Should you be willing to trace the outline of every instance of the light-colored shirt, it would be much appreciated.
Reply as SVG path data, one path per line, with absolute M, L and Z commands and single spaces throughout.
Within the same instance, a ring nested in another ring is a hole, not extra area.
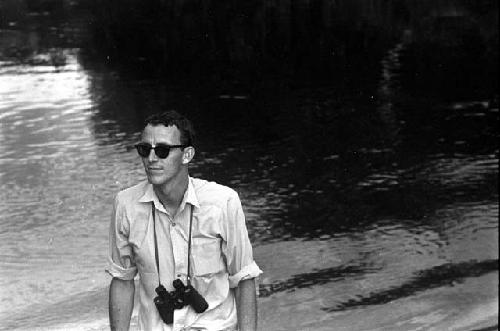
M 139 273 L 139 309 L 138 324 L 140 330 L 161 330 L 165 331 L 192 330 L 236 330 L 237 318 L 234 290 L 241 280 L 257 277 L 262 272 L 253 259 L 252 247 L 247 232 L 244 215 L 239 197 L 234 190 L 216 183 L 190 177 L 187 189 L 176 215 L 169 215 L 154 192 L 152 185 L 145 181 L 118 193 L 115 199 L 110 229 L 109 263 L 107 271 L 111 276 L 124 280 L 132 280 Z M 190 208 L 193 208 L 193 219 L 191 253 L 191 273 L 192 285 L 208 301 L 209 307 L 204 313 L 198 314 L 189 306 L 174 311 L 174 322 L 170 325 L 165 324 L 161 319 L 153 301 L 156 296 L 155 289 L 158 285 L 158 274 L 155 261 L 152 202 L 155 208 L 157 241 L 161 282 L 169 292 L 174 290 L 172 282 L 179 277 L 186 285 Z

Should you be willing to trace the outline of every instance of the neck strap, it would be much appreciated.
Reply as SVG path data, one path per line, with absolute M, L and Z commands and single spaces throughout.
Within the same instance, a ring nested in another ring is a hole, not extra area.
M 191 251 L 191 247 L 192 235 L 191 233 L 192 231 L 193 211 L 193 207 L 194 206 L 190 205 L 190 219 L 189 226 L 188 243 L 188 247 L 187 266 L 187 283 L 188 287 L 191 283 L 190 270 Z
M 191 249 L 192 233 L 191 235 L 192 229 L 193 211 L 193 207 L 194 206 L 190 205 L 190 220 L 189 225 L 188 246 L 187 269 L 187 285 L 191 285 L 190 266 Z M 158 282 L 160 286 L 161 284 L 159 261 L 158 246 L 157 241 L 156 228 L 155 213 L 156 215 L 155 208 L 153 201 L 151 205 L 152 207 L 153 225 L 154 237 L 155 259 L 158 275 Z

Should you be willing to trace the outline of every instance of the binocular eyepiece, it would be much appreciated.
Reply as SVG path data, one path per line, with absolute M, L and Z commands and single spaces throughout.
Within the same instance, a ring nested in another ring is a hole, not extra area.
M 153 299 L 155 304 L 163 321 L 167 324 L 173 324 L 174 309 L 182 309 L 184 306 L 189 305 L 198 313 L 202 313 L 208 309 L 208 304 L 204 298 L 196 290 L 191 284 L 185 286 L 183 282 L 179 279 L 175 279 L 173 283 L 174 290 L 169 292 L 165 288 L 161 283 L 155 290 L 158 296 Z

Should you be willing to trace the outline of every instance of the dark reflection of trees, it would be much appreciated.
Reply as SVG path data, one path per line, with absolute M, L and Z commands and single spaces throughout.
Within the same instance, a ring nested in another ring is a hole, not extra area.
M 498 270 L 498 260 L 489 259 L 479 262 L 475 261 L 456 263 L 454 264 L 450 263 L 437 266 L 419 272 L 410 280 L 396 287 L 391 288 L 371 293 L 367 296 L 358 296 L 357 298 L 338 303 L 335 307 L 322 309 L 329 312 L 336 311 L 341 311 L 369 305 L 379 305 L 410 296 L 416 293 L 428 290 L 434 288 L 439 288 L 445 286 L 452 286 L 456 283 L 472 277 L 480 277 L 484 275 Z
M 491 22 L 484 24 L 478 23 L 481 27 L 480 34 L 488 39 L 495 29 L 496 1 L 407 1 L 403 0 L 381 1 L 350 0 L 340 1 L 326 0 L 304 1 L 298 0 L 270 1 L 258 0 L 242 2 L 188 0 L 184 1 L 145 1 L 128 0 L 124 1 L 96 1 L 95 11 L 99 23 L 95 25 L 95 37 L 105 56 L 110 56 L 110 61 L 134 63 L 137 69 L 142 70 L 146 68 L 162 75 L 170 75 L 194 78 L 206 78 L 223 83 L 232 80 L 251 82 L 276 75 L 309 81 L 331 81 L 332 76 L 352 71 L 366 73 L 376 69 L 385 47 L 401 36 L 403 29 L 422 29 L 428 24 L 433 28 L 434 20 L 443 21 L 450 15 L 466 16 L 469 21 L 483 21 L 486 15 Z M 433 39 L 435 34 L 431 32 L 424 37 Z
M 31 1 L 21 0 L 0 1 L 0 60 L 16 64 L 22 63 L 28 65 L 53 65 L 57 70 L 66 64 L 67 50 L 81 48 L 87 41 L 87 25 L 91 20 L 86 13 L 81 10 L 76 1 L 54 0 L 35 0 Z
M 498 270 L 498 260 L 489 259 L 482 261 L 471 261 L 452 264 L 450 263 L 437 266 L 417 272 L 413 277 L 400 285 L 387 289 L 382 289 L 378 291 L 370 293 L 366 296 L 359 294 L 355 299 L 351 299 L 343 302 L 339 302 L 336 306 L 322 309 L 326 311 L 342 311 L 362 306 L 373 305 L 379 305 L 410 296 L 416 293 L 439 287 L 447 286 L 451 286 L 455 283 L 471 277 L 479 277 Z M 350 277 L 376 271 L 366 266 L 348 266 L 333 267 L 315 270 L 314 272 L 299 274 L 295 275 L 287 280 L 270 284 L 261 284 L 259 289 L 260 297 L 267 297 L 283 291 L 287 291 L 340 281 Z
M 263 1 L 237 2 L 201 0 L 176 1 L 96 1 L 95 11 L 99 20 L 95 35 L 105 54 L 118 61 L 133 62 L 139 68 L 147 68 L 163 74 L 195 78 L 206 77 L 216 81 L 258 79 L 263 75 L 289 75 L 304 79 L 328 79 L 331 75 L 352 66 L 362 66 L 366 68 L 375 63 L 380 45 L 394 37 L 393 28 L 401 19 L 405 20 L 409 13 L 408 7 L 396 1 L 340 1 L 319 0 L 315 1 Z
M 496 92 L 498 67 L 498 34 L 491 31 L 491 27 L 498 26 L 498 21 L 494 21 L 489 14 L 482 13 L 475 16 L 469 16 L 462 13 L 454 13 L 447 16 L 426 17 L 413 34 L 413 40 L 405 50 L 402 60 L 405 64 L 402 74 L 405 76 L 403 80 L 405 90 L 416 91 L 420 94 L 447 96 L 456 99 L 456 95 L 460 95 L 465 99 L 480 94 L 490 97 Z M 488 82 L 484 82 L 484 77 L 488 77 Z

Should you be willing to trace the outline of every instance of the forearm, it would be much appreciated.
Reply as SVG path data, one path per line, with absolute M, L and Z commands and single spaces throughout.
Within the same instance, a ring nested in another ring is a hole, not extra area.
M 242 280 L 235 289 L 236 300 L 238 321 L 239 331 L 253 331 L 257 330 L 257 304 L 256 300 L 255 279 L 251 278 L 252 279 Z
M 134 304 L 134 299 L 135 287 L 134 280 L 122 280 L 115 278 L 111 282 L 109 294 L 109 317 L 111 330 L 115 331 L 129 330 L 130 320 Z

